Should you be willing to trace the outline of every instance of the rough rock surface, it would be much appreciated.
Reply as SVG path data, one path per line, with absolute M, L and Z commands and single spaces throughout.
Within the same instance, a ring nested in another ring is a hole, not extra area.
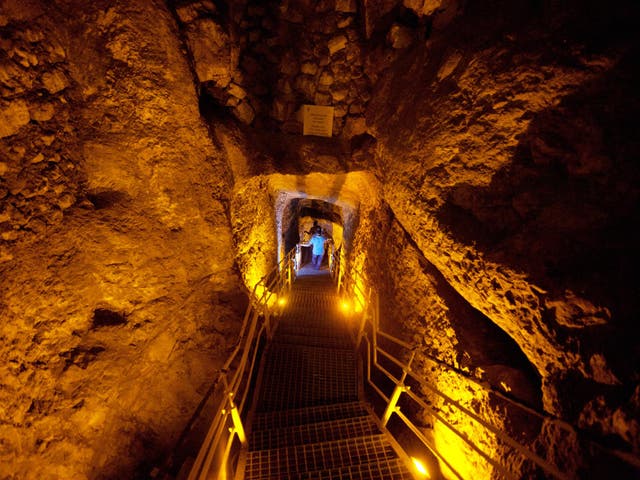
M 285 175 L 278 173 L 257 176 L 238 181 L 234 193 L 231 211 L 239 259 L 238 263 L 246 284 L 253 285 L 274 266 L 273 258 L 284 255 L 287 231 L 294 230 L 298 236 L 298 225 L 292 225 L 288 222 L 298 222 L 300 214 L 292 205 L 302 200 L 327 205 L 319 208 L 332 208 L 343 232 L 343 237 L 334 241 L 339 245 L 343 243 L 346 256 L 355 264 L 357 258 L 362 263 L 372 228 L 371 224 L 361 219 L 373 216 L 373 212 L 381 208 L 380 186 L 368 172 L 355 172 L 335 174 L 316 172 L 308 175 Z M 301 238 L 294 238 L 293 244 L 300 242 Z M 291 215 L 288 210 L 296 211 L 298 215 Z
M 187 62 L 181 50 L 172 17 L 164 7 L 146 2 L 119 2 L 76 9 L 72 4 L 4 1 L 0 3 L 2 48 L 0 85 L 3 95 L 0 183 L 1 262 L 0 267 L 0 364 L 0 478 L 134 478 L 163 460 L 206 389 L 236 333 L 246 302 L 233 268 L 232 238 L 226 210 L 227 173 L 225 161 L 213 146 L 199 117 L 197 98 Z
M 333 135 L 350 138 L 360 133 L 356 125 L 364 123 L 363 108 L 370 96 L 370 83 L 365 75 L 360 37 L 355 23 L 356 11 L 355 2 L 277 2 L 241 2 L 230 5 L 226 16 L 211 2 L 195 1 L 177 7 L 177 11 L 191 54 L 198 79 L 211 102 L 228 111 L 243 124 L 284 131 L 298 134 L 302 132 L 301 106 L 305 104 L 315 104 L 335 107 Z
M 382 297 L 385 328 L 417 345 L 416 364 L 436 385 L 575 475 L 605 476 L 612 464 L 601 454 L 588 461 L 589 443 L 555 430 L 552 419 L 531 423 L 474 382 L 480 380 L 572 425 L 587 437 L 636 459 L 640 458 L 640 354 L 632 332 L 639 307 L 635 276 L 639 195 L 636 58 L 638 53 L 637 5 L 627 0 L 606 7 L 596 2 L 405 0 L 238 1 L 178 0 L 172 2 L 0 0 L 0 433 L 0 478 L 137 478 L 169 452 L 233 340 L 246 301 L 241 284 L 252 287 L 315 216 L 342 233 L 349 266 L 366 270 Z M 491 478 L 493 469 L 439 429 L 429 414 L 413 412 L 436 442 L 457 454 L 461 469 L 474 478 Z M 301 104 L 334 105 L 333 139 L 301 137 Z M 490 435 L 433 398 L 433 403 L 466 434 L 502 454 L 526 477 L 530 473 Z M 430 355 L 445 362 L 434 368 Z
M 614 435 L 627 444 L 624 448 L 637 454 L 640 443 L 636 421 L 638 371 L 629 364 L 638 364 L 638 348 L 625 339 L 638 307 L 630 259 L 635 257 L 636 234 L 629 228 L 638 221 L 638 171 L 633 162 L 638 146 L 634 115 L 639 105 L 632 86 L 635 76 L 631 59 L 637 50 L 637 37 L 625 37 L 628 31 L 620 27 L 620 35 L 606 38 L 589 33 L 624 24 L 624 18 L 609 18 L 594 26 L 592 17 L 575 12 L 573 30 L 561 23 L 545 31 L 540 24 L 556 12 L 535 12 L 532 21 L 513 15 L 511 24 L 489 25 L 485 11 L 469 8 L 468 14 L 451 27 L 450 34 L 434 35 L 424 46 L 400 57 L 381 74 L 367 112 L 368 133 L 375 138 L 376 165 L 390 209 L 424 256 L 471 305 L 492 320 L 516 342 L 541 376 L 544 409 L 603 436 Z M 456 35 L 459 31 L 484 33 L 476 38 Z M 421 90 L 422 96 L 406 95 Z M 609 414 L 621 420 L 612 423 Z

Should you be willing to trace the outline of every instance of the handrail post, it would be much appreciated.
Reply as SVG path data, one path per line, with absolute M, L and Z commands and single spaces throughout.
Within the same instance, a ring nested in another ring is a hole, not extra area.
M 362 317 L 356 341 L 356 350 L 359 349 L 362 339 L 364 335 L 364 331 L 367 317 L 366 316 L 366 312 L 363 312 Z
M 289 289 L 292 282 L 292 274 L 291 263 L 287 257 L 286 271 L 285 278 L 285 279 L 283 283 L 282 290 L 287 290 Z
M 412 350 L 411 356 L 407 365 L 403 370 L 403 373 L 398 383 L 397 383 L 391 398 L 382 418 L 382 424 L 384 428 L 393 413 L 399 410 L 399 407 L 397 407 L 397 403 L 399 399 L 401 394 L 409 390 L 411 388 L 404 384 L 409 370 L 413 361 L 416 352 Z
M 288 291 L 290 291 L 292 287 L 293 281 L 297 273 L 295 269 L 295 261 L 293 257 L 294 256 L 290 256 L 288 263 L 289 271 L 289 281 L 287 287 Z
M 397 403 L 399 399 L 401 394 L 405 392 L 409 387 L 407 387 L 402 384 L 398 384 L 395 388 L 391 398 L 382 418 L 382 426 L 385 427 L 390 418 L 393 413 L 397 411 Z
M 371 313 L 370 311 L 371 307 L 364 309 L 362 313 L 359 329 L 357 336 L 356 343 L 356 349 L 359 349 L 362 339 L 364 335 L 367 321 L 370 317 Z
M 376 292 L 374 302 L 375 302 L 375 306 L 373 314 L 372 336 L 373 348 L 373 360 L 374 364 L 377 364 L 377 355 L 378 345 L 377 336 L 379 325 L 379 298 Z
M 247 446 L 247 440 L 244 428 L 237 407 L 233 401 L 233 392 L 229 392 L 229 403 L 230 409 L 233 425 L 233 429 L 242 445 L 243 446 Z
M 265 305 L 264 309 L 263 310 L 265 329 L 266 329 L 268 339 L 271 340 L 273 336 L 273 330 L 271 322 L 271 318 L 268 305 Z

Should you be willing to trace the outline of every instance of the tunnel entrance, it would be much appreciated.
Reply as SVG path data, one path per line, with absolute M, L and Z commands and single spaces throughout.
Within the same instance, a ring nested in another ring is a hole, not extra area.
M 282 221 L 284 247 L 287 252 L 299 243 L 308 241 L 314 222 L 317 222 L 317 226 L 321 229 L 323 234 L 330 238 L 339 246 L 342 242 L 342 238 L 344 227 L 342 215 L 342 208 L 335 204 L 325 200 L 304 198 L 296 198 L 291 200 L 283 212 Z
M 313 248 L 311 243 L 313 234 L 318 233 L 325 241 L 325 250 L 320 262 L 322 268 L 328 267 L 330 263 L 330 255 L 339 250 L 343 243 L 343 234 L 344 230 L 341 207 L 325 200 L 304 198 L 295 198 L 290 201 L 283 213 L 282 222 L 284 250 L 289 251 L 300 244 L 300 255 L 301 267 L 310 265 L 312 258 L 312 252 Z
M 315 220 L 331 241 L 333 250 L 339 250 L 341 258 L 350 263 L 356 251 L 362 250 L 360 244 L 366 244 L 371 232 L 359 219 L 376 216 L 372 213 L 380 210 L 382 204 L 380 184 L 370 172 L 358 171 L 338 174 L 314 173 L 306 175 L 273 174 L 266 176 L 248 178 L 239 184 L 232 199 L 230 212 L 238 254 L 237 261 L 247 289 L 252 290 L 259 280 L 285 258 L 286 254 L 305 240 L 305 231 L 309 232 Z

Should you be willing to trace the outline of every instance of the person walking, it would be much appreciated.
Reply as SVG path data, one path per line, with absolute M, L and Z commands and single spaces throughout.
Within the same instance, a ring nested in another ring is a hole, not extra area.
M 318 232 L 314 233 L 309 242 L 312 247 L 312 265 L 316 270 L 320 269 L 324 255 L 325 251 L 325 247 L 326 239 Z

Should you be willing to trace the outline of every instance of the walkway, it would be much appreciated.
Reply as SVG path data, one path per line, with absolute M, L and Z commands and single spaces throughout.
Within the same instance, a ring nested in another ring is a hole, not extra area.
M 311 272 L 307 268 L 300 271 L 273 340 L 266 351 L 263 361 L 262 379 L 256 401 L 246 461 L 246 479 L 409 479 L 413 478 L 361 400 L 357 361 L 348 326 L 339 311 L 334 285 L 327 271 Z

